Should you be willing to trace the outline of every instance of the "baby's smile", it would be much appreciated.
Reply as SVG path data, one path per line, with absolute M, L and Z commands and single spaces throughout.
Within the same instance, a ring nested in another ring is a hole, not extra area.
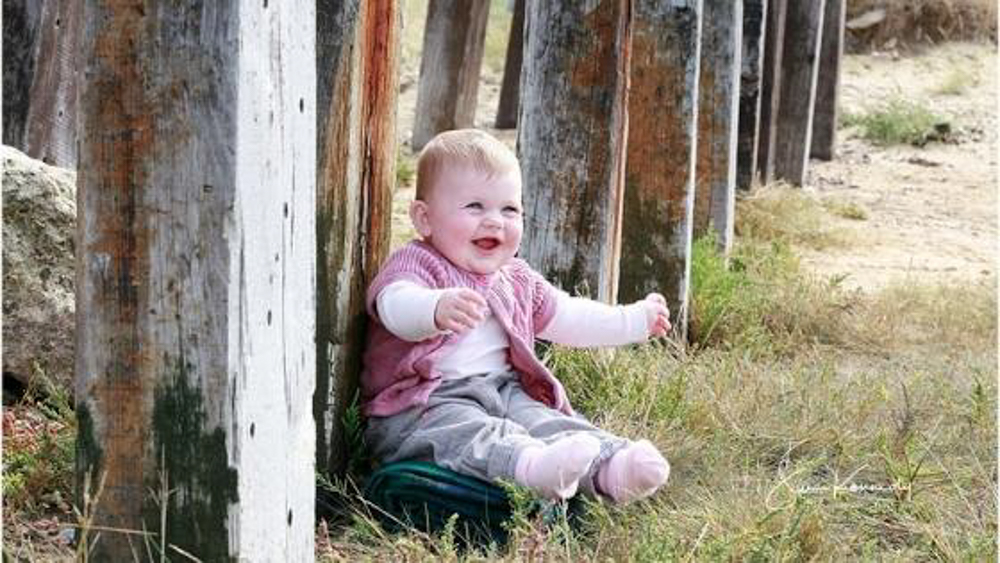
M 498 238 L 494 237 L 484 237 L 478 238 L 472 241 L 474 245 L 483 250 L 492 250 L 501 244 L 501 242 Z

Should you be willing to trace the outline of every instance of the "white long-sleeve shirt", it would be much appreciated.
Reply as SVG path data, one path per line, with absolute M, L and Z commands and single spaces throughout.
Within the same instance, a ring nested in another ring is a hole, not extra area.
M 621 345 L 645 341 L 649 335 L 645 308 L 641 302 L 625 306 L 613 306 L 583 298 L 572 297 L 564 292 L 558 291 L 554 316 L 538 337 L 559 344 L 580 347 Z M 438 301 L 445 290 L 428 288 L 409 281 L 398 281 L 384 288 L 375 299 L 380 320 L 387 329 L 401 339 L 416 342 L 444 333 L 436 327 L 434 316 Z M 498 321 L 487 311 L 485 320 L 465 335 L 450 353 L 440 359 L 437 366 L 446 379 L 511 369 L 508 360 L 509 339 Z

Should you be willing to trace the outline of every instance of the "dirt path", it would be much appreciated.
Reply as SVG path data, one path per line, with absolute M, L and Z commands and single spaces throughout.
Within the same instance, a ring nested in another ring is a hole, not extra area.
M 920 55 L 896 60 L 888 56 L 848 56 L 842 78 L 841 111 L 858 114 L 882 100 L 901 97 L 922 104 L 948 119 L 956 133 L 957 144 L 932 143 L 923 148 L 908 146 L 878 148 L 858 139 L 856 131 L 842 129 L 834 162 L 812 162 L 808 184 L 820 198 L 858 205 L 868 217 L 862 221 L 832 217 L 838 226 L 850 232 L 853 243 L 845 248 L 803 252 L 804 263 L 822 275 L 846 275 L 847 286 L 875 289 L 902 280 L 942 282 L 977 281 L 995 283 L 997 252 L 997 50 L 987 45 L 947 44 Z M 960 93 L 941 93 L 950 87 Z

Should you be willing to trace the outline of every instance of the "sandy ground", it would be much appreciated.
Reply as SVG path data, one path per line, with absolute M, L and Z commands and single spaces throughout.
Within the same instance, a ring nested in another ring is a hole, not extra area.
M 995 283 L 997 253 L 997 49 L 984 44 L 945 44 L 915 55 L 900 57 L 892 54 L 852 55 L 845 57 L 841 90 L 841 111 L 858 114 L 886 99 L 900 97 L 924 104 L 951 123 L 955 141 L 924 146 L 875 147 L 857 137 L 857 131 L 843 128 L 839 133 L 836 158 L 831 162 L 811 161 L 806 190 L 820 199 L 859 206 L 868 218 L 852 220 L 829 214 L 834 226 L 847 232 L 851 245 L 821 250 L 800 249 L 804 264 L 819 275 L 843 277 L 845 286 L 874 290 L 899 281 L 970 282 Z M 499 97 L 500 75 L 484 70 L 475 125 L 493 132 L 513 146 L 516 132 L 491 130 Z M 403 69 L 398 113 L 400 138 L 407 153 L 416 100 L 417 68 Z M 408 238 L 408 222 L 404 212 L 414 192 L 405 185 L 397 191 L 393 239 L 398 243 Z M 948 83 L 961 83 L 958 94 L 940 92 Z
M 878 148 L 858 139 L 856 131 L 842 129 L 835 159 L 830 162 L 812 161 L 808 183 L 820 198 L 855 203 L 867 212 L 866 221 L 831 218 L 852 234 L 853 245 L 821 251 L 803 251 L 804 263 L 823 275 L 845 275 L 848 286 L 873 289 L 902 280 L 943 282 L 994 281 L 997 256 L 997 49 L 979 44 L 947 44 L 898 61 L 887 55 L 848 56 L 842 76 L 841 111 L 860 113 L 882 100 L 898 96 L 923 104 L 952 123 L 956 138 L 954 143 L 931 143 L 922 148 L 907 146 Z M 967 84 L 958 95 L 939 92 L 947 84 L 957 82 Z

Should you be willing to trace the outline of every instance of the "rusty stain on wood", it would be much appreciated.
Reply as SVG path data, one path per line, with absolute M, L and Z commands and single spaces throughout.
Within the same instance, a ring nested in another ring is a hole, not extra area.
M 357 387 L 365 325 L 364 300 L 366 287 L 388 252 L 392 189 L 395 178 L 395 107 L 398 81 L 399 29 L 398 0 L 380 0 L 361 4 L 356 1 L 342 4 L 339 12 L 323 15 L 338 21 L 321 40 L 338 45 L 338 53 L 319 58 L 321 89 L 328 88 L 329 106 L 320 110 L 321 148 L 318 182 L 317 253 L 317 385 L 313 401 L 317 432 L 317 468 L 334 473 L 343 472 L 349 454 L 341 422 Z
M 676 326 L 681 333 L 685 330 L 692 222 L 699 64 L 702 2 L 695 0 L 673 7 L 666 7 L 650 1 L 637 2 L 634 11 L 631 72 L 628 108 L 629 120 L 625 197 L 622 230 L 621 276 L 619 301 L 626 302 L 642 298 L 651 291 L 661 292 L 667 297 Z
M 610 0 L 594 3 L 589 11 L 574 3 L 526 4 L 531 11 L 525 59 L 534 63 L 524 68 L 518 145 L 525 187 L 526 223 L 522 255 L 549 278 L 569 291 L 582 290 L 611 303 L 616 295 L 622 180 L 622 158 L 627 119 L 625 104 L 630 34 L 629 18 L 631 1 Z M 547 33 L 531 33 L 530 29 L 545 29 Z
M 131 528 L 142 522 L 142 507 L 147 475 L 142 456 L 150 433 L 144 377 L 155 350 L 139 331 L 140 303 L 145 302 L 150 270 L 148 216 L 142 208 L 148 181 L 144 165 L 152 155 L 154 109 L 147 103 L 139 67 L 138 34 L 145 22 L 135 10 L 114 10 L 104 27 L 95 30 L 92 64 L 96 81 L 86 96 L 88 123 L 95 123 L 92 152 L 86 153 L 87 165 L 81 169 L 78 194 L 79 228 L 84 245 L 80 254 L 103 257 L 105 269 L 95 277 L 85 276 L 82 302 L 76 314 L 99 317 L 107 331 L 94 335 L 98 340 L 90 346 L 105 347 L 109 352 L 103 365 L 94 366 L 108 372 L 91 374 L 90 386 L 77 396 L 91 400 L 89 412 L 114 413 L 111 418 L 100 417 L 102 457 L 100 466 L 106 486 L 95 525 Z M 125 538 L 108 535 L 98 553 L 120 551 Z M 80 467 L 80 472 L 90 471 L 92 485 L 102 478 L 95 467 Z
M 77 410 L 81 427 L 78 480 L 91 472 L 92 485 L 106 478 L 94 524 L 134 530 L 159 529 L 159 510 L 152 510 L 148 492 L 166 486 L 178 489 L 166 506 L 170 542 L 207 560 L 223 560 L 251 553 L 266 559 L 280 551 L 298 559 L 304 545 L 311 551 L 311 524 L 308 519 L 268 537 L 259 532 L 275 515 L 313 505 L 312 490 L 273 480 L 259 460 L 266 449 L 279 473 L 292 481 L 312 478 L 312 440 L 295 440 L 276 447 L 275 435 L 312 435 L 311 419 L 300 415 L 301 396 L 312 392 L 312 339 L 295 335 L 312 334 L 313 182 L 314 161 L 312 151 L 314 73 L 310 63 L 290 60 L 292 52 L 312 61 L 312 11 L 286 8 L 240 10 L 225 2 L 193 8 L 162 4 L 151 10 L 140 0 L 90 1 L 84 6 L 84 79 L 81 83 L 81 130 L 78 202 Z M 103 533 L 93 557 L 98 560 L 128 560 L 132 552 L 124 534 Z

